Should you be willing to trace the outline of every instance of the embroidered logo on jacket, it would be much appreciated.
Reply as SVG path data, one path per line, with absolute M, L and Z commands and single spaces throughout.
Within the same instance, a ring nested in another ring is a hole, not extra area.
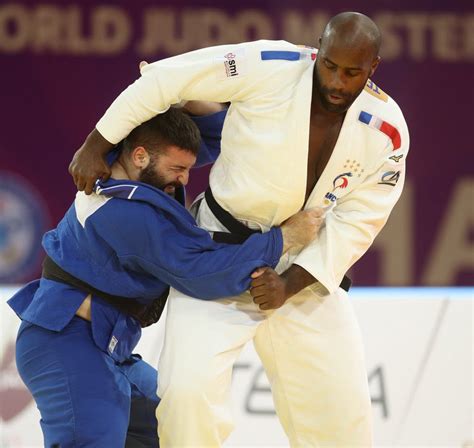
M 397 164 L 401 159 L 402 157 L 403 159 L 403 154 L 398 156 L 393 156 L 389 157 L 389 159 L 395 161 Z
M 344 189 L 348 186 L 349 182 L 349 178 L 353 176 L 352 172 L 345 172 L 335 177 L 333 181 L 333 188 L 331 192 L 327 192 L 325 196 L 324 203 L 326 206 L 329 205 L 337 200 L 337 196 L 334 194 L 337 189 Z
M 334 191 L 339 188 L 343 189 L 347 187 L 349 182 L 348 178 L 353 176 L 351 175 L 354 175 L 350 172 L 346 172 L 337 176 L 333 181 L 333 191 Z
M 224 56 L 225 59 L 224 64 L 226 72 L 226 76 L 229 77 L 237 76 L 239 74 L 237 70 L 236 54 L 230 52 Z
M 388 171 L 383 174 L 380 181 L 379 180 L 378 184 L 386 185 L 395 186 L 399 179 L 400 175 L 400 171 Z
M 217 78 L 221 80 L 230 79 L 242 76 L 246 73 L 246 63 L 245 54 L 242 49 L 237 49 L 237 50 L 229 52 L 222 56 L 215 59 L 218 68 L 216 74 Z
M 347 171 L 343 173 L 336 176 L 333 181 L 333 187 L 332 191 L 326 193 L 324 201 L 324 205 L 328 206 L 332 204 L 337 200 L 336 191 L 346 189 L 349 184 L 350 178 L 355 177 L 360 178 L 365 170 L 361 168 L 361 164 L 355 160 L 347 159 L 343 167 Z

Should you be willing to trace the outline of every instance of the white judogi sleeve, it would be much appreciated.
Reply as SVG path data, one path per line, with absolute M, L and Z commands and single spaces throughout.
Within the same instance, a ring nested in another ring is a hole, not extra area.
M 262 66 L 260 54 L 262 43 L 268 48 L 276 45 L 280 48 L 287 46 L 293 48 L 288 42 L 259 41 L 233 45 L 229 45 L 206 48 L 165 59 L 147 65 L 141 70 L 142 76 L 119 95 L 96 125 L 97 129 L 103 137 L 111 143 L 117 143 L 129 134 L 131 130 L 156 115 L 165 112 L 171 105 L 186 100 L 204 100 L 220 102 L 237 101 L 244 101 L 252 95 L 261 95 L 264 88 L 272 84 L 264 81 L 272 75 Z
M 395 152 L 391 144 L 382 152 L 383 156 L 376 161 L 365 180 L 351 192 L 338 200 L 336 206 L 326 214 L 325 223 L 321 229 L 318 237 L 297 256 L 294 262 L 302 267 L 312 275 L 331 293 L 337 290 L 343 277 L 350 268 L 369 248 L 377 235 L 385 225 L 392 210 L 402 193 L 405 176 L 405 162 L 409 147 L 409 133 L 405 122 L 402 118 L 400 125 L 402 146 Z

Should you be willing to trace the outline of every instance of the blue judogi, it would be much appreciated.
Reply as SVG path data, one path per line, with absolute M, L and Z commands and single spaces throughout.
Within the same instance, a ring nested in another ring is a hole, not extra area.
M 33 394 L 42 416 L 41 423 L 47 447 L 60 443 L 61 448 L 77 446 L 120 447 L 127 441 L 127 446 L 157 446 L 154 410 L 159 400 L 156 396 L 156 371 L 132 353 L 141 335 L 141 328 L 136 320 L 122 313 L 99 297 L 92 295 L 91 323 L 74 316 L 87 293 L 66 284 L 42 278 L 27 285 L 7 302 L 23 320 L 17 339 L 17 366 L 23 380 Z M 197 227 L 193 218 L 180 203 L 154 187 L 139 182 L 111 180 L 98 184 L 95 195 L 90 196 L 80 193 L 57 227 L 43 236 L 43 247 L 50 258 L 65 271 L 99 290 L 148 304 L 163 293 L 169 284 L 183 292 L 205 300 L 240 294 L 249 287 L 251 273 L 260 266 L 276 266 L 280 257 L 283 243 L 280 229 L 274 228 L 269 233 L 252 235 L 242 246 L 224 245 L 214 242 L 206 231 Z M 217 144 L 225 112 L 213 116 L 199 117 L 198 126 L 211 142 L 201 158 L 201 163 L 210 161 L 218 155 Z

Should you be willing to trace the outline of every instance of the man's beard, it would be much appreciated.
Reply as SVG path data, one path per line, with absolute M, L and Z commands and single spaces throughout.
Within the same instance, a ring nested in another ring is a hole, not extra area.
M 317 68 L 315 66 L 315 71 L 316 75 L 315 80 L 315 84 L 314 88 L 316 88 L 318 94 L 323 108 L 329 112 L 338 113 L 342 113 L 346 112 L 355 100 L 359 95 L 365 86 L 365 82 L 361 89 L 354 94 L 347 93 L 342 91 L 328 88 L 322 85 Z M 329 95 L 335 95 L 340 97 L 344 99 L 343 103 L 337 104 L 332 103 L 327 99 Z
M 174 197 L 174 189 L 171 189 L 171 187 L 177 188 L 183 185 L 179 182 L 167 182 L 165 178 L 155 172 L 155 161 L 150 161 L 149 165 L 143 169 L 140 173 L 139 177 L 139 181 L 152 186 L 165 192 L 170 195 Z M 165 189 L 171 190 L 173 191 L 165 191 Z

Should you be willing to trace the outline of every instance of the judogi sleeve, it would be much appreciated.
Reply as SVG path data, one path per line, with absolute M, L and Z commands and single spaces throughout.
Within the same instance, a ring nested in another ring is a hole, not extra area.
M 223 110 L 212 114 L 203 116 L 191 116 L 192 119 L 198 127 L 201 135 L 201 142 L 196 164 L 193 166 L 196 168 L 215 162 L 220 153 L 222 132 L 224 121 L 226 116 L 227 110 Z
M 405 161 L 409 146 L 409 136 L 405 123 L 402 130 L 402 145 L 396 152 L 392 151 L 392 147 L 387 147 L 383 154 L 375 164 L 363 183 L 338 201 L 336 206 L 326 214 L 325 223 L 316 239 L 297 256 L 294 262 L 305 269 L 331 293 L 337 290 L 345 274 L 350 268 L 369 248 L 377 235 L 383 228 L 391 212 L 402 192 L 405 176 Z M 398 163 L 389 158 L 395 155 L 403 155 Z
M 115 253 L 122 267 L 139 275 L 151 276 L 174 287 L 184 293 L 202 299 L 213 299 L 241 294 L 250 287 L 250 275 L 257 268 L 263 266 L 276 267 L 282 252 L 283 240 L 280 228 L 272 228 L 268 233 L 252 235 L 243 245 L 229 245 L 214 242 L 208 232 L 196 226 L 191 220 L 181 219 L 174 214 L 158 213 L 145 207 L 136 208 L 132 206 L 121 216 L 117 214 L 113 220 L 105 216 L 100 221 L 96 221 L 97 231 L 110 247 L 115 248 Z
M 260 72 L 265 73 L 262 68 L 258 50 L 258 42 L 253 42 L 234 45 L 219 46 L 202 49 L 165 59 L 146 65 L 141 71 L 142 76 L 121 93 L 98 122 L 96 128 L 105 139 L 112 143 L 117 143 L 129 134 L 131 130 L 156 115 L 165 112 L 171 105 L 186 100 L 204 100 L 220 102 L 242 101 L 261 89 L 261 82 L 254 82 Z

